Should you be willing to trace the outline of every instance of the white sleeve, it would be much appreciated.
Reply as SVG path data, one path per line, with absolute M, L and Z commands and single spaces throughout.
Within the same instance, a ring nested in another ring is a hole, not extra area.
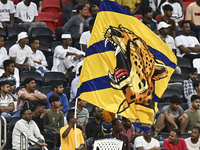
M 34 16 L 38 16 L 38 14 L 37 7 L 35 3 L 33 3 L 34 5 Z
M 79 43 L 82 44 L 88 45 L 87 44 L 85 35 L 85 31 L 84 33 L 81 34 L 83 35 L 81 35 Z
M 11 1 L 9 1 L 10 5 L 10 14 L 12 14 L 16 12 L 15 10 L 14 3 Z
M 34 129 L 34 134 L 36 138 L 41 138 L 44 142 L 45 140 L 42 134 L 41 134 L 39 129 L 35 122 L 33 120 L 34 127 L 35 131 Z
M 193 37 L 194 40 L 193 40 L 195 43 L 195 45 L 200 45 L 199 42 L 196 37 Z
M 63 49 L 63 48 L 60 47 L 62 46 L 57 46 L 55 49 L 54 53 L 54 57 L 64 59 L 65 58 L 68 51 Z
M 43 53 L 43 52 L 40 51 L 40 55 L 42 60 L 41 61 L 41 65 L 45 67 L 47 66 L 47 62 L 45 57 Z
M 160 147 L 160 142 L 159 144 L 158 140 L 154 139 L 154 142 L 155 146 L 153 147 Z
M 27 55 L 26 57 L 30 57 L 31 55 L 32 50 L 31 49 L 29 46 L 28 46 L 27 50 L 28 48 Z
M 28 59 L 27 63 L 31 66 L 33 66 L 34 68 L 35 64 L 32 57 L 30 56 Z
M 16 53 L 15 46 L 12 46 L 9 50 L 9 56 L 12 57 L 16 57 Z
M 176 49 L 175 42 L 172 36 L 171 38 L 170 36 L 172 44 L 172 49 Z
M 20 4 L 19 2 L 16 6 L 16 11 L 14 15 L 14 17 L 20 18 L 19 17 L 20 10 L 19 5 Z
M 141 138 L 139 137 L 137 137 L 134 142 L 134 144 L 136 148 L 141 147 L 143 147 Z
M 180 37 L 179 36 L 175 38 L 175 43 L 178 48 L 180 45 L 184 45 L 184 44 Z
M 184 15 L 182 11 L 181 5 L 178 3 L 177 2 L 178 15 L 178 19 L 177 17 L 176 22 L 182 21 L 184 19 Z

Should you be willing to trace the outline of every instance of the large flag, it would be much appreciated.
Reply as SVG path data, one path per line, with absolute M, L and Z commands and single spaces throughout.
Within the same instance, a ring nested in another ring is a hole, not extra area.
M 77 95 L 79 98 L 111 112 L 116 113 L 130 119 L 135 125 L 145 131 L 148 131 L 151 125 L 153 124 L 155 115 L 158 111 L 157 106 L 158 101 L 167 87 L 171 76 L 176 66 L 177 60 L 171 49 L 156 35 L 140 21 L 126 11 L 114 1 L 104 0 L 101 3 L 92 32 L 85 58 L 83 63 L 82 72 L 80 77 Z

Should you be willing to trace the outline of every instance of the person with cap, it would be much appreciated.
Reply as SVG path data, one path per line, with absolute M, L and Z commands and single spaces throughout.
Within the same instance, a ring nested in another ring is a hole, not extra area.
M 66 77 L 68 77 L 68 73 L 73 71 L 74 72 L 76 71 L 76 67 L 79 62 L 82 61 L 85 55 L 85 52 L 83 52 L 75 48 L 71 47 L 72 43 L 72 39 L 70 34 L 62 34 L 61 39 L 62 37 L 62 45 L 60 45 L 55 48 L 53 59 L 53 66 L 51 70 L 51 71 L 62 72 L 64 73 Z
M 175 42 L 172 36 L 169 35 L 169 27 L 172 25 L 165 23 L 167 22 L 161 21 L 158 25 L 158 30 L 160 34 L 158 36 L 169 46 L 171 50 L 175 53 L 176 49 L 175 44 Z
M 107 121 L 104 121 L 101 126 L 102 127 L 102 131 L 104 136 L 101 137 L 96 140 L 105 139 L 116 139 L 116 138 L 112 136 L 112 132 L 113 128 L 112 127 L 112 123 Z
M 25 71 L 35 71 L 35 68 L 28 65 L 27 61 L 31 54 L 31 48 L 27 45 L 29 41 L 28 36 L 29 35 L 25 32 L 22 32 L 18 34 L 18 39 L 16 43 L 17 44 L 15 44 L 9 49 L 9 53 L 10 59 L 14 61 L 15 63 L 16 68 L 18 68 L 20 72 Z

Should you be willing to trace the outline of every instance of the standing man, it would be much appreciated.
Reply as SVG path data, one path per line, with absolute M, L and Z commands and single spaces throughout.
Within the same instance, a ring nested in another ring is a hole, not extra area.
M 29 57 L 30 57 L 31 53 L 31 48 L 27 45 L 29 41 L 28 36 L 29 35 L 25 32 L 22 32 L 18 34 L 18 39 L 15 45 L 14 45 L 9 49 L 9 53 L 10 59 L 14 61 L 15 63 L 16 68 L 18 68 L 20 72 L 25 71 L 33 71 L 36 69 L 34 68 L 29 66 L 27 62 Z
M 190 137 L 186 139 L 185 140 L 188 150 L 199 150 L 200 144 L 199 135 L 200 137 L 200 127 L 198 126 L 196 126 L 192 128 L 192 130 L 191 137 Z
M 58 46 L 55 48 L 53 60 L 53 66 L 51 70 L 51 71 L 62 72 L 64 73 L 67 78 L 69 73 L 69 72 L 73 71 L 74 72 L 76 71 L 76 67 L 79 62 L 82 61 L 85 55 L 85 53 L 75 48 L 71 47 L 72 43 L 71 35 L 69 34 L 62 34 L 62 38 L 61 36 L 63 42 L 62 46 Z
M 91 15 L 90 17 L 85 20 L 85 27 L 90 30 L 90 26 L 89 23 L 91 19 L 94 19 L 94 21 L 98 12 L 97 6 L 93 5 L 91 5 L 89 9 L 89 11 Z
M 86 20 L 83 18 L 87 16 L 87 7 L 86 9 L 85 5 L 78 5 L 77 8 L 77 15 L 74 16 L 68 20 L 62 28 L 63 33 L 66 34 L 71 34 L 72 38 L 72 44 L 74 47 L 76 43 L 79 42 L 80 37 L 82 33 L 84 30 L 84 21 Z

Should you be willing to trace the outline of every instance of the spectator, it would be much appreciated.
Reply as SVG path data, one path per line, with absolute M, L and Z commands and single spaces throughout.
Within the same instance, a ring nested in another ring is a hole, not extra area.
M 85 142 L 85 143 L 87 150 L 93 150 L 94 141 L 103 136 L 103 134 L 101 126 L 99 125 L 100 126 L 96 126 L 94 130 L 94 132 L 91 138 L 87 139 Z
M 102 109 L 96 106 L 95 105 L 92 109 L 92 111 L 94 118 L 90 120 L 86 126 L 86 134 L 87 138 L 93 137 L 92 136 L 92 135 L 96 126 L 100 125 L 104 122 L 103 117 Z
M 58 132 L 59 134 L 60 129 L 64 126 L 64 117 L 62 111 L 61 111 L 57 108 L 60 108 L 60 101 L 59 97 L 55 95 L 51 95 L 49 98 L 49 103 L 51 104 L 51 108 L 47 110 L 46 111 L 45 115 L 44 116 L 44 129 L 47 129 L 50 134 L 52 134 L 53 138 Z
M 183 21 L 181 25 L 182 35 L 178 36 L 175 38 L 175 42 L 177 47 L 177 56 L 179 57 L 183 57 L 189 59 L 191 62 L 192 65 L 193 59 L 198 58 L 200 58 L 200 54 L 197 53 L 200 52 L 200 46 L 199 42 L 196 37 L 192 36 L 190 36 L 190 25 L 188 21 Z
M 74 113 L 75 111 L 76 110 L 73 109 L 69 110 L 69 111 L 67 115 L 67 119 L 66 117 L 68 124 L 60 129 L 61 146 L 61 150 L 71 149 L 70 150 L 80 149 L 80 150 L 85 148 L 84 137 L 83 139 L 82 131 L 80 129 L 76 128 L 76 133 L 77 139 L 75 143 L 74 125 L 78 122 L 78 117 L 77 115 L 75 119 Z M 75 144 L 77 141 L 77 147 L 78 147 L 77 149 Z
M 196 92 L 193 86 L 193 84 L 196 80 L 198 75 L 197 73 L 197 69 L 195 68 L 191 68 L 189 71 L 189 79 L 188 80 L 184 80 L 183 88 L 184 96 L 188 101 L 188 99 L 189 95 L 194 94 L 196 94 Z
M 183 109 L 179 106 L 182 102 L 181 98 L 177 97 L 179 96 L 173 95 L 170 100 L 170 105 L 167 105 L 162 108 L 161 113 L 163 113 L 165 118 L 166 125 L 168 128 L 169 132 L 171 132 L 173 128 L 178 129 L 178 124 L 180 124 L 180 131 L 183 133 L 185 133 L 185 129 L 187 125 L 188 121 L 188 117 L 187 114 L 185 114 Z
M 37 8 L 36 4 L 31 1 L 33 0 L 26 0 L 19 2 L 16 6 L 16 12 L 14 16 L 15 18 L 15 22 L 19 24 L 24 26 L 29 29 L 30 32 L 31 28 L 36 27 L 46 27 L 46 24 L 43 22 L 34 22 L 35 20 L 35 16 L 38 16 Z
M 62 15 L 64 23 L 65 23 L 72 17 L 76 15 L 76 11 L 78 4 L 78 0 L 70 0 L 69 2 L 65 4 L 62 8 Z
M 29 38 L 28 40 L 28 36 L 26 32 L 22 32 L 18 34 L 18 39 L 16 43 L 16 44 L 13 45 L 9 50 L 10 59 L 14 61 L 15 62 L 15 66 L 19 69 L 20 72 L 25 71 L 33 71 L 36 69 L 34 68 L 29 66 L 27 62 L 29 57 L 30 57 L 31 52 L 31 48 L 27 45 L 25 44 L 28 44 Z
M 103 136 L 97 139 L 97 140 L 104 139 L 114 139 L 116 138 L 112 136 L 112 132 L 113 128 L 112 127 L 112 123 L 107 121 L 104 121 L 101 126 L 102 128 Z
M 104 109 L 103 112 L 103 118 L 106 122 L 107 121 L 111 122 L 115 117 L 115 113 L 114 113 L 107 111 Z
M 145 149 L 162 150 L 160 149 L 160 145 L 158 141 L 159 140 L 154 139 L 152 136 L 155 130 L 155 127 L 153 126 L 152 125 L 149 131 L 150 132 L 144 132 L 143 135 L 144 136 L 140 136 L 135 139 L 134 146 L 136 149 L 136 150 Z
M 78 86 L 79 80 L 82 68 L 82 64 L 79 68 L 79 72 L 77 77 L 72 80 L 70 92 L 70 98 L 69 102 L 72 102 L 74 99 L 74 102 L 76 97 Z
M 86 107 L 87 103 L 87 102 L 78 98 L 77 105 L 77 109 L 76 109 L 78 113 L 78 123 L 82 124 L 85 128 L 87 124 L 88 123 L 89 113 L 87 109 L 83 107 Z M 70 108 L 73 109 L 75 109 L 75 107 Z
M 190 137 L 186 139 L 185 140 L 188 150 L 199 150 L 200 144 L 199 135 L 200 137 L 200 127 L 198 126 L 196 126 L 192 128 L 192 130 L 191 137 Z
M 92 5 L 89 7 L 89 11 L 91 15 L 91 16 L 85 20 L 85 27 L 89 30 L 91 30 L 91 25 L 89 23 L 91 19 L 94 19 L 95 20 L 98 10 L 97 7 L 98 6 Z M 94 20 L 93 23 L 94 25 Z M 93 25 L 92 24 L 92 26 L 93 26 Z
M 34 78 L 26 78 L 24 82 L 25 88 L 23 88 L 18 91 L 18 95 L 17 108 L 18 110 L 22 108 L 22 104 L 24 108 L 26 104 L 28 105 L 29 109 L 32 109 L 34 106 L 34 102 L 38 100 L 43 100 L 47 99 L 46 95 L 42 94 L 42 93 L 35 89 L 36 85 L 35 80 Z
M 4 28 L 11 27 L 13 26 L 14 22 L 14 18 L 15 8 L 13 2 L 8 0 L 0 0 L 0 21 L 2 24 Z
M 143 18 L 140 19 L 140 21 L 149 23 L 151 27 L 150 29 L 157 34 L 159 34 L 157 28 L 157 21 L 152 18 L 153 16 L 152 8 L 148 6 L 149 7 L 145 7 L 142 12 Z
M 83 5 L 78 5 L 77 8 L 77 15 L 74 16 L 68 20 L 62 28 L 63 33 L 66 34 L 71 34 L 72 38 L 72 44 L 74 47 L 76 43 L 79 42 L 80 37 L 84 29 L 84 21 L 86 20 L 83 18 L 87 16 L 87 8 Z
M 37 101 L 36 101 L 33 113 L 32 114 L 32 120 L 36 122 L 35 123 L 39 126 L 38 127 L 42 133 L 43 132 L 47 130 L 44 130 L 44 116 L 46 109 L 45 109 L 47 104 L 46 103 L 45 101 L 39 100 Z
M 0 99 L 0 112 L 1 116 L 3 116 L 7 121 L 8 122 L 15 108 L 13 99 L 11 95 L 9 94 L 10 92 L 9 83 L 6 81 L 1 81 L 0 84 L 0 96 L 1 94 Z
M 112 126 L 113 130 L 112 132 L 112 136 L 115 137 L 115 138 L 120 140 L 123 141 L 123 145 L 122 150 L 130 150 L 130 144 L 129 140 L 127 136 L 119 132 L 123 131 L 122 130 L 122 124 L 120 120 L 116 118 L 112 120 Z
M 166 4 L 163 8 L 164 14 L 158 21 L 158 23 L 162 21 L 166 22 L 166 23 L 171 25 L 169 28 L 169 35 L 173 37 L 174 39 L 175 37 L 176 28 L 175 21 L 172 19 L 171 18 L 173 10 L 173 7 L 170 5 Z
M 79 41 L 81 48 L 82 51 L 86 52 L 88 44 L 89 44 L 89 41 L 92 30 L 95 20 L 96 19 L 91 19 L 89 22 L 89 29 L 91 30 L 82 33 L 81 38 L 80 36 L 80 41 Z
M 55 95 L 59 97 L 60 103 L 60 108 L 59 106 L 58 110 L 63 112 L 64 116 L 66 116 L 69 109 L 69 103 L 67 97 L 63 92 L 64 91 L 63 84 L 61 81 L 54 81 L 52 85 L 52 90 L 47 96 L 47 100 L 44 101 L 47 103 L 47 107 L 45 108 L 50 109 L 51 107 L 50 103 L 51 104 L 49 100 L 50 96 Z
M 191 28 L 196 34 L 198 37 L 198 33 L 200 30 L 200 20 L 199 16 L 200 17 L 199 13 L 200 5 L 200 0 L 196 0 L 196 2 L 193 2 L 189 4 L 186 10 L 186 17 L 185 19 L 187 22 L 188 20 L 191 26 Z
M 193 84 L 194 89 L 195 89 L 198 96 L 200 96 L 200 81 L 195 81 Z
M 160 34 L 159 35 L 159 36 L 170 48 L 175 54 L 176 51 L 175 42 L 173 38 L 173 36 L 172 38 L 169 34 L 169 29 L 170 25 L 163 21 L 161 21 L 158 25 L 158 29 Z
M 38 13 L 39 12 L 42 12 L 42 1 L 44 0 L 32 0 L 32 2 L 36 4 L 37 8 Z
M 188 132 L 191 132 L 193 127 L 196 126 L 200 126 L 200 120 L 198 119 L 200 116 L 200 112 L 199 108 L 200 104 L 200 97 L 197 95 L 192 95 L 191 98 L 191 106 L 193 106 L 185 111 L 185 112 L 188 116 L 188 123 L 186 128 Z
M 161 14 L 163 17 L 164 15 L 163 7 L 166 5 L 168 5 L 172 6 L 173 10 L 171 18 L 172 19 L 175 21 L 176 25 L 176 29 L 177 31 L 181 30 L 178 23 L 183 20 L 184 16 L 181 6 L 178 2 L 175 1 L 177 0 L 168 0 L 162 4 L 160 8 Z
M 101 0 L 88 0 L 89 4 L 92 5 L 98 5 L 96 6 L 100 7 Z
M 164 140 L 163 149 L 166 150 L 187 150 L 187 146 L 184 139 L 180 138 L 181 134 L 181 131 L 178 129 L 173 129 L 170 133 L 170 134 L 169 138 L 168 138 Z
M 63 42 L 62 46 L 58 46 L 55 48 L 53 62 L 53 66 L 51 70 L 52 71 L 62 72 L 64 73 L 66 77 L 68 77 L 68 73 L 72 71 L 74 72 L 76 71 L 76 67 L 79 62 L 82 61 L 85 54 L 85 53 L 75 48 L 71 47 L 72 42 L 71 35 L 69 34 L 62 34 L 62 38 Z
M 32 119 L 32 115 L 31 110 L 27 109 L 22 109 L 20 113 L 21 119 L 18 121 L 16 123 L 13 130 L 12 137 L 12 149 L 20 150 L 20 137 L 21 133 L 24 133 L 28 139 L 29 140 L 29 144 L 28 144 L 30 148 L 37 148 L 46 147 L 47 145 L 44 138 L 41 134 L 39 129 L 36 124 Z M 25 145 L 25 140 L 23 140 L 23 148 Z
M 39 46 L 39 40 L 37 38 L 33 38 L 30 40 L 31 50 L 32 50 L 30 56 L 28 60 L 28 64 L 31 66 L 36 68 L 36 72 L 39 72 L 43 77 L 45 72 L 49 72 L 50 71 L 46 69 L 47 63 L 46 59 L 42 51 L 38 50 Z
M 122 6 L 129 6 L 130 8 L 130 13 L 133 15 L 137 13 L 137 12 L 140 8 L 140 0 L 116 0 L 117 3 Z

